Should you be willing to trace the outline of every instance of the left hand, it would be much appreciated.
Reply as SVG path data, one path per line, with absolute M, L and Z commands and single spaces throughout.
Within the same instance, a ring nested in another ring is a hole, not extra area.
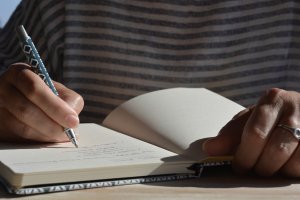
M 299 142 L 292 133 L 283 128 L 277 126 L 283 124 L 291 127 L 300 128 L 300 93 L 292 91 L 287 91 L 275 88 L 269 90 L 259 101 L 256 105 L 243 111 L 238 114 L 222 128 L 218 136 L 208 140 L 204 143 L 203 148 L 208 154 L 213 156 L 220 155 L 234 155 L 233 166 L 236 171 L 242 173 L 253 170 L 258 174 L 264 176 L 271 176 L 277 173 L 282 173 L 288 176 L 296 177 L 300 177 L 300 151 Z

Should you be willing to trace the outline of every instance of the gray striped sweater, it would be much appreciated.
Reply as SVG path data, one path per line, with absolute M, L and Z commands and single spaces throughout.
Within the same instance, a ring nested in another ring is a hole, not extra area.
M 0 67 L 2 72 L 12 63 L 25 60 L 15 35 L 15 27 L 23 24 L 31 36 L 48 68 L 52 78 L 63 83 L 83 96 L 86 105 L 80 117 L 82 122 L 94 122 L 98 123 L 114 108 L 121 103 L 140 94 L 165 88 L 178 87 L 205 87 L 231 99 L 245 106 L 255 103 L 265 90 L 272 87 L 300 91 L 300 42 L 300 26 L 300 2 L 295 0 L 150 0 L 23 0 L 14 13 L 11 19 L 0 32 Z

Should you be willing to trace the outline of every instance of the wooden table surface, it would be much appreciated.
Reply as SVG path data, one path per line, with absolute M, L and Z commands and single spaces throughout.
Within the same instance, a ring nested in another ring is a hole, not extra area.
M 180 199 L 184 200 L 195 199 L 242 199 L 244 200 L 249 199 L 253 200 L 270 199 L 274 200 L 279 199 L 300 199 L 300 179 L 294 179 L 282 177 L 266 178 L 258 177 L 253 175 L 239 176 L 228 170 L 222 171 L 218 170 L 218 171 L 207 172 L 203 177 L 196 179 L 183 180 L 171 182 L 132 185 L 83 190 L 29 196 L 15 196 L 7 194 L 1 187 L 0 192 L 0 199 L 35 200 L 39 200 L 43 199 L 50 200 L 63 200 L 67 199 L 76 200 L 82 200 L 105 199 L 105 200 L 116 199 L 124 200 L 145 199 L 149 200 L 154 199 L 168 199 L 173 200 Z

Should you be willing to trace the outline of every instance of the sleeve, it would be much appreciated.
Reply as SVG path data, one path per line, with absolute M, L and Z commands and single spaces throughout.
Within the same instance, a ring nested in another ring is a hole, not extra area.
M 3 28 L 1 28 L 0 33 L 0 74 L 1 74 L 6 70 L 9 65 L 17 61 L 24 61 L 24 56 L 21 56 L 21 52 L 20 49 L 17 49 L 18 43 L 13 33 L 15 25 L 16 24 L 20 22 L 20 18 L 23 16 L 22 11 L 24 6 L 24 2 L 21 2 L 14 12 L 9 20 Z
M 20 25 L 23 25 L 35 44 L 45 65 L 49 71 L 51 77 L 56 80 L 56 78 L 60 72 L 60 63 L 62 63 L 62 50 L 64 43 L 64 1 L 58 0 L 41 1 L 39 0 L 22 0 L 14 12 L 9 20 L 0 31 L 0 73 L 3 73 L 8 67 L 10 65 L 17 62 L 26 62 L 26 59 L 21 50 L 18 39 L 15 32 L 16 28 Z

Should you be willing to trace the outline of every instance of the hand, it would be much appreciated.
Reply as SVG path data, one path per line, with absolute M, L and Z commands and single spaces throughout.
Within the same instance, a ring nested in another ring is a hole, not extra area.
M 41 78 L 31 71 L 29 66 L 23 63 L 17 63 L 10 66 L 6 72 L 0 76 L 0 141 L 9 141 L 20 142 L 29 141 L 52 142 L 63 142 L 68 140 L 67 136 L 63 133 L 63 127 L 75 128 L 79 123 L 78 115 L 81 111 L 84 103 L 81 96 L 57 82 L 53 82 L 60 96 L 56 96 L 44 82 Z
M 242 173 L 252 170 L 263 176 L 270 176 L 276 173 L 282 173 L 289 176 L 300 177 L 300 154 L 299 141 L 288 131 L 278 126 L 278 124 L 284 124 L 293 127 L 300 127 L 300 93 L 278 89 L 271 89 L 261 98 L 257 105 L 243 111 L 236 116 L 222 128 L 218 136 L 208 140 L 204 143 L 203 148 L 209 155 L 234 155 L 233 166 L 236 171 Z

